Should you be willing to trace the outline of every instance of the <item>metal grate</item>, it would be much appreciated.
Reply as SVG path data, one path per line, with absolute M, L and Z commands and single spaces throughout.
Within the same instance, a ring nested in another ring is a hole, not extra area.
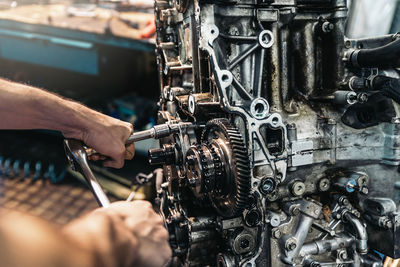
M 31 214 L 60 225 L 65 224 L 77 217 L 85 213 L 98 207 L 97 203 L 89 190 L 82 185 L 75 183 L 52 184 L 48 180 L 42 179 L 34 181 L 30 179 L 17 179 L 0 177 L 0 203 L 2 207 Z

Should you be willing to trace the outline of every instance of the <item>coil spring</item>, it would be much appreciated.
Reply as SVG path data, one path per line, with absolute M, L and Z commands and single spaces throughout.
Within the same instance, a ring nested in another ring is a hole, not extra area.
M 0 176 L 10 178 L 22 178 L 20 179 L 30 178 L 35 181 L 42 177 L 49 180 L 53 183 L 57 183 L 63 180 L 66 174 L 66 168 L 64 167 L 57 166 L 53 163 L 45 164 L 41 161 L 32 162 L 30 161 L 25 161 L 18 159 L 7 158 L 0 156 Z

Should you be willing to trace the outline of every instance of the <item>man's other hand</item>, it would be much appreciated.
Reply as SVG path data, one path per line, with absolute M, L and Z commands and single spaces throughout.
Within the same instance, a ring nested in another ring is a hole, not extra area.
M 99 266 L 126 266 L 161 267 L 165 265 L 171 256 L 171 250 L 168 241 L 168 233 L 163 224 L 162 218 L 154 212 L 150 203 L 146 201 L 122 202 L 113 202 L 109 208 L 101 208 L 94 211 L 86 216 L 71 223 L 64 228 L 64 233 L 71 237 L 80 243 L 83 248 L 92 251 Z

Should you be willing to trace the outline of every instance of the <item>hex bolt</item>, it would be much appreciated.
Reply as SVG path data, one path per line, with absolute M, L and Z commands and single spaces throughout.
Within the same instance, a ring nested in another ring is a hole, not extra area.
M 339 203 L 344 206 L 348 206 L 350 203 L 348 199 L 345 197 L 343 196 L 339 198 Z
M 260 191 L 264 194 L 268 194 L 272 193 L 275 189 L 276 184 L 274 180 L 271 178 L 263 178 L 260 185 Z
M 357 95 L 357 99 L 359 101 L 357 102 L 364 103 L 368 101 L 368 95 L 365 93 L 360 93 Z
M 291 251 L 295 249 L 296 249 L 297 246 L 296 241 L 294 238 L 290 238 L 285 242 L 285 246 L 286 250 Z
M 370 192 L 369 191 L 367 187 L 363 187 L 361 190 L 361 193 L 365 195 L 366 195 Z
M 280 230 L 278 228 L 274 228 L 272 231 L 272 236 L 277 239 L 278 239 L 280 238 L 282 234 Z
M 334 28 L 334 24 L 331 23 L 327 21 L 323 23 L 322 26 L 322 30 L 324 33 L 328 33 L 332 31 Z
M 305 185 L 304 183 L 300 181 L 295 181 L 297 182 L 294 182 L 291 188 L 291 191 L 294 196 L 300 196 L 304 194 L 306 187 L 305 189 Z
M 341 250 L 338 254 L 338 258 L 342 260 L 346 260 L 348 258 L 347 251 L 345 250 Z

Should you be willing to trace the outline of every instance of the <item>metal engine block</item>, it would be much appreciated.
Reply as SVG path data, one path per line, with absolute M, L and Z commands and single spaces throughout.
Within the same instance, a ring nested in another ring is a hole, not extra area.
M 164 180 L 157 183 L 160 208 L 170 233 L 175 266 L 314 266 L 382 266 L 382 255 L 400 258 L 400 221 L 397 205 L 393 200 L 395 182 L 399 179 L 400 149 L 400 68 L 400 41 L 397 35 L 357 40 L 347 39 L 344 34 L 347 11 L 346 0 L 156 0 L 157 54 L 161 92 L 159 123 L 185 125 L 179 133 L 161 139 L 161 148 L 148 151 L 151 163 L 164 165 Z

